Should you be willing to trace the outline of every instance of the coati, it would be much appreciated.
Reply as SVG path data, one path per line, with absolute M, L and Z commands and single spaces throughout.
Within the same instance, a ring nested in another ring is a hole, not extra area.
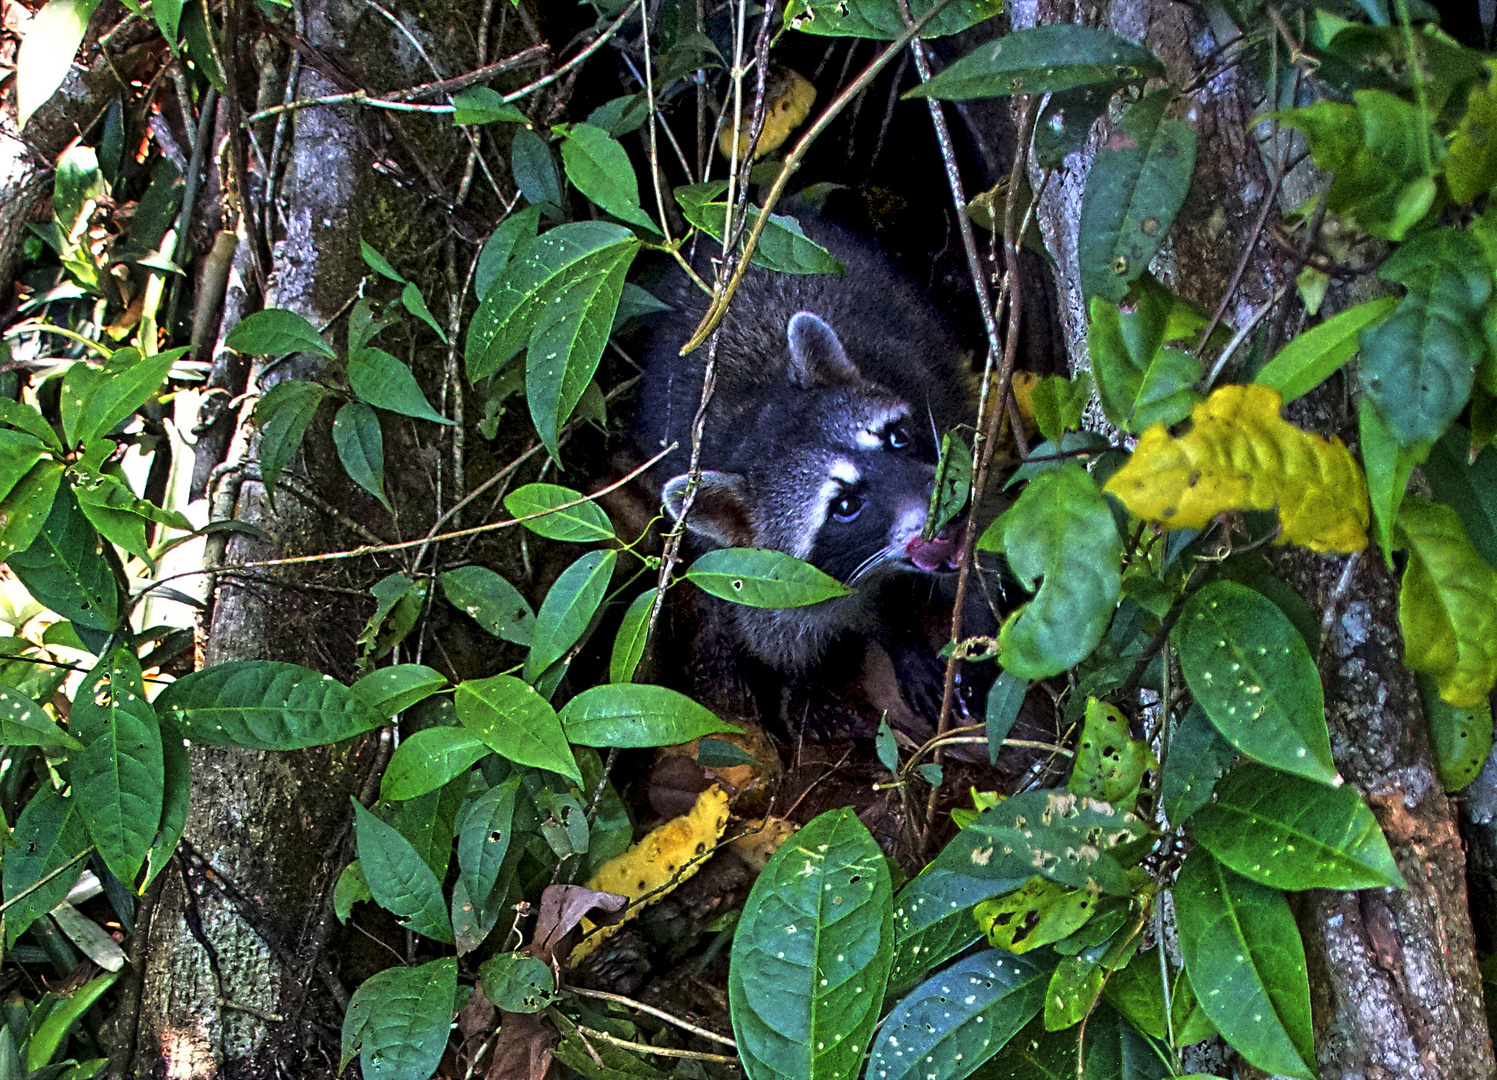
M 974 383 L 967 358 L 944 319 L 917 289 L 866 243 L 839 227 L 813 220 L 804 230 L 846 265 L 843 275 L 790 275 L 750 267 L 718 331 L 715 391 L 705 417 L 700 459 L 702 479 L 686 522 L 697 552 L 715 546 L 766 546 L 804 559 L 857 590 L 854 595 L 801 608 L 767 609 L 719 603 L 718 618 L 730 645 L 784 676 L 799 677 L 814 671 L 835 643 L 852 635 L 874 639 L 890 653 L 911 704 L 928 715 L 939 710 L 941 673 L 911 597 L 931 592 L 929 576 L 956 569 L 963 537 L 958 526 L 931 540 L 922 539 L 941 433 L 975 417 Z M 645 369 L 632 436 L 638 451 L 651 456 L 674 441 L 680 448 L 652 470 L 651 484 L 671 518 L 679 516 L 686 492 L 692 425 L 699 403 L 709 348 L 677 355 L 707 307 L 707 297 L 681 277 L 667 298 L 676 310 L 655 329 L 645 351 Z

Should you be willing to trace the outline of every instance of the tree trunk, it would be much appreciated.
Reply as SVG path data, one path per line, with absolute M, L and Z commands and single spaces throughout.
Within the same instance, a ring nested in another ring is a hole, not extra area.
M 1320 661 L 1335 760 L 1343 777 L 1366 796 L 1385 831 L 1409 889 L 1305 893 L 1298 914 L 1308 956 L 1321 1076 L 1461 1080 L 1491 1077 L 1494 1071 L 1465 886 L 1465 862 L 1453 806 L 1436 777 L 1414 677 L 1403 665 L 1395 583 L 1371 549 L 1350 559 L 1296 552 L 1277 559 L 1283 572 L 1330 627 Z M 1279 198 L 1273 175 L 1282 147 L 1256 144 L 1248 123 L 1267 109 L 1261 88 L 1240 68 L 1230 67 L 1190 97 L 1184 116 L 1196 129 L 1201 147 L 1190 192 L 1163 256 L 1161 276 L 1175 291 L 1239 327 L 1268 305 L 1269 353 L 1305 319 L 1291 287 L 1297 267 L 1256 228 L 1265 200 Z M 1015 27 L 1055 22 L 1101 22 L 1126 38 L 1146 44 L 1164 63 L 1174 85 L 1187 85 L 1217 45 L 1211 29 L 1184 5 L 1145 0 L 1121 0 L 1098 6 L 1043 0 L 1013 6 Z M 1079 207 L 1087 166 L 1101 138 L 1094 138 L 1046 187 L 1037 215 L 1057 265 L 1062 319 L 1072 357 L 1085 358 L 1085 319 L 1075 255 Z M 1325 391 L 1294 407 L 1296 421 L 1318 430 L 1356 436 L 1350 414 Z M 1284 183 L 1307 194 L 1319 180 L 1304 163 Z M 1268 210 L 1275 221 L 1300 201 L 1289 197 Z M 1245 264 L 1240 283 L 1231 284 L 1238 262 Z M 1288 286 L 1287 296 L 1273 304 L 1274 293 Z M 1044 178 L 1031 171 L 1036 190 Z

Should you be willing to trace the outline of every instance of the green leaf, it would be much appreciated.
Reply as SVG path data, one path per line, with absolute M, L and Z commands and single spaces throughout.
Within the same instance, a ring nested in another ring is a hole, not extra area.
M 1305 132 L 1315 164 L 1324 173 L 1334 173 L 1334 181 L 1326 196 L 1326 207 L 1332 213 L 1349 217 L 1368 232 L 1383 239 L 1399 241 L 1427 215 L 1438 193 L 1430 170 L 1443 153 L 1423 108 L 1383 89 L 1365 89 L 1354 92 L 1355 106 L 1324 100 L 1311 106 L 1280 114 L 1280 123 Z
M 34 1032 L 26 1048 L 26 1068 L 33 1075 L 59 1075 L 66 1080 L 78 1080 L 99 1075 L 105 1062 L 86 1062 L 75 1065 L 65 1073 L 58 1074 L 47 1071 L 73 1027 L 117 981 L 123 972 L 114 971 L 101 974 L 70 993 L 60 995 L 55 1006 L 40 1020 L 41 1010 L 33 1013 Z M 57 1062 L 58 1067 L 67 1063 Z
M 1436 443 L 1424 465 L 1424 474 L 1436 499 L 1452 508 L 1460 518 L 1474 547 L 1490 565 L 1497 566 L 1497 452 L 1483 452 L 1472 461 L 1470 453 L 1471 436 L 1462 426 L 1453 424 L 1444 437 Z
M 362 901 L 374 901 L 356 858 L 343 870 L 335 884 L 333 898 L 334 913 L 340 923 L 345 923 L 355 904 Z
M 1351 307 L 1320 324 L 1297 335 L 1257 372 L 1253 382 L 1279 391 L 1286 405 L 1312 390 L 1345 364 L 1360 348 L 1359 334 L 1385 319 L 1400 304 L 1397 297 L 1380 297 Z
M 86 676 L 75 696 L 69 722 L 73 731 L 88 749 L 70 756 L 72 782 L 80 814 L 106 865 L 122 884 L 133 885 L 161 823 L 165 780 L 161 729 L 150 702 L 146 699 L 141 670 L 132 651 L 117 648 Z
M 6 907 L 4 918 L 6 948 L 10 948 L 33 922 L 65 899 L 82 870 L 83 856 L 92 848 L 74 798 L 65 798 L 45 784 L 30 800 L 18 816 L 12 835 L 15 847 L 8 849 L 0 866 Z M 57 873 L 43 884 L 37 884 L 72 864 L 77 864 L 78 874 L 68 871 Z
M 1115 88 L 1164 74 L 1163 65 L 1145 48 L 1100 28 L 1066 23 L 1018 30 L 983 44 L 903 96 L 959 100 L 1024 93 L 1042 94 L 1098 84 Z
M 1205 587 L 1188 599 L 1173 634 L 1187 685 L 1220 734 L 1247 756 L 1272 767 L 1332 786 L 1339 782 L 1331 754 L 1319 674 L 1303 638 L 1279 608 L 1262 595 L 1234 582 L 1219 581 Z
M 756 880 L 733 938 L 728 987 L 734 1033 L 748 1080 L 791 1077 L 801 1080 L 830 1080 L 857 1075 L 879 1011 L 889 971 L 893 938 L 892 889 L 888 867 L 880 849 L 849 807 L 823 813 L 780 847 Z
M 1470 202 L 1480 195 L 1489 192 L 1497 182 L 1497 128 L 1497 66 L 1490 60 L 1486 63 L 1492 79 L 1487 86 L 1477 85 L 1470 90 L 1465 113 L 1452 137 L 1445 175 L 1453 200 L 1458 203 Z
M 1118 709 L 1094 698 L 1087 698 L 1085 712 L 1085 721 L 1068 787 L 1070 791 L 1126 807 L 1133 805 L 1138 795 L 1144 772 L 1158 765 L 1145 742 L 1131 738 L 1127 719 Z
M 851 594 L 855 592 L 810 564 L 779 551 L 753 548 L 730 548 L 707 552 L 694 562 L 683 576 L 704 591 L 718 598 L 753 607 L 780 608 L 804 606 Z
M 1067 156 L 1085 145 L 1096 119 L 1107 111 L 1111 99 L 1121 84 L 1114 82 L 1090 83 L 1051 94 L 1034 127 L 1033 143 L 1036 161 L 1042 168 L 1055 169 L 1062 167 Z
M 889 987 L 890 994 L 903 994 L 924 974 L 962 952 L 982 937 L 972 915 L 978 903 L 1017 888 L 1026 878 L 980 879 L 942 869 L 927 869 L 900 891 L 895 906 L 896 938 Z
M 43 528 L 27 550 L 10 555 L 8 566 L 36 600 L 84 629 L 112 632 L 119 624 L 118 586 L 108 563 L 99 552 L 99 536 L 79 508 L 69 489 L 62 489 L 57 494 Z M 21 493 L 19 484 L 13 495 Z
M 541 212 L 538 207 L 528 207 L 511 214 L 502 221 L 487 240 L 479 254 L 473 275 L 473 286 L 476 297 L 482 299 L 507 265 L 517 247 L 522 247 L 536 236 Z
M 375 407 L 399 414 L 450 426 L 454 422 L 432 409 L 410 369 L 396 357 L 378 348 L 369 347 L 362 350 L 348 362 L 348 383 L 361 400 Z
M 1365 395 L 1359 402 L 1359 442 L 1367 480 L 1370 507 L 1377 540 L 1391 569 L 1393 552 L 1395 548 L 1394 527 L 1413 468 L 1428 454 L 1428 444 L 1405 447 L 1400 445 L 1386 416 L 1378 405 Z
M 484 124 L 499 122 L 512 122 L 528 124 L 528 118 L 516 105 L 504 103 L 502 95 L 490 87 L 471 87 L 456 94 L 452 100 L 454 106 L 453 125 Z
M 1346 786 L 1331 788 L 1248 762 L 1232 770 L 1216 787 L 1216 799 L 1193 814 L 1189 824 L 1197 840 L 1229 869 L 1260 884 L 1287 890 L 1318 888 L 1347 890 L 1405 885 L 1378 824 L 1356 790 Z
M 166 517 L 172 526 L 187 532 L 193 531 L 192 524 L 178 513 L 164 511 L 137 497 L 127 486 L 114 476 L 87 473 L 80 469 L 75 471 L 78 481 L 72 490 L 80 509 L 89 522 L 103 537 L 149 565 L 151 561 L 145 526 L 147 522 Z
M 300 380 L 287 380 L 278 383 L 269 389 L 256 405 L 253 417 L 260 430 L 259 451 L 261 476 L 268 493 L 273 496 L 275 484 L 284 468 L 300 447 L 307 429 L 327 392 L 325 387 L 317 383 Z
M 1438 681 L 1440 697 L 1453 707 L 1469 709 L 1480 707 L 1497 682 L 1497 608 L 1491 599 L 1497 595 L 1497 571 L 1477 554 L 1455 512 L 1448 507 L 1409 496 L 1404 502 L 1398 518 L 1397 536 L 1409 553 L 1399 597 L 1399 614 L 1407 666 Z
M 1460 791 L 1474 781 L 1490 753 L 1493 743 L 1492 711 L 1486 701 L 1471 709 L 1456 709 L 1440 699 L 1433 680 L 1423 676 L 1420 680 L 1421 696 L 1437 768 L 1442 784 L 1448 792 Z
M 1084 409 L 1091 399 L 1095 386 L 1091 374 L 1082 371 L 1073 380 L 1058 375 L 1042 378 L 1034 388 L 1031 399 L 1036 423 L 1046 441 L 1059 442 L 1066 431 L 1079 429 Z
M 792 28 L 808 33 L 827 36 L 850 36 L 888 40 L 898 37 L 908 27 L 903 8 L 892 0 L 789 0 L 785 14 L 786 20 Z M 955 0 L 933 19 L 921 36 L 929 38 L 953 34 L 1004 11 L 1002 0 Z M 908 6 L 909 16 L 917 20 L 932 7 L 933 0 L 911 0 Z
M 532 683 L 580 641 L 605 597 L 617 558 L 615 550 L 588 552 L 576 560 L 560 575 L 547 594 L 537 615 L 530 648 L 524 667 L 524 677 Z
M 198 744 L 270 750 L 290 750 L 338 742 L 381 725 L 383 717 L 340 682 L 310 669 L 289 663 L 245 660 L 219 664 L 184 676 L 166 688 L 154 703 L 159 715 L 178 724 L 184 737 Z
M 42 459 L 46 453 L 46 448 L 41 441 L 29 433 L 0 428 L 0 499 L 4 498 Z
M 615 533 L 605 513 L 595 502 L 583 501 L 586 497 L 571 488 L 545 483 L 533 483 L 522 486 L 504 497 L 504 506 L 515 518 L 528 518 L 522 522 L 526 528 L 544 537 L 555 540 L 590 543 L 614 539 Z
M 287 309 L 271 308 L 248 315 L 237 324 L 225 339 L 225 345 L 243 353 L 274 356 L 299 352 L 310 352 L 332 360 L 336 354 L 322 339 L 318 332 L 305 317 Z
M 460 775 L 442 786 L 397 804 L 388 822 L 406 839 L 432 870 L 439 882 L 444 880 L 451 858 L 456 816 L 471 785 L 472 775 Z
M 782 273 L 803 274 L 843 273 L 844 265 L 825 249 L 805 236 L 799 224 L 793 217 L 772 214 L 750 259 L 751 264 Z M 674 195 L 688 221 L 722 244 L 725 237 L 727 218 L 727 203 L 713 200 L 728 189 L 725 181 L 679 187 L 674 190 Z M 758 220 L 758 210 L 750 205 L 747 209 L 747 226 L 750 230 Z
M 463 812 L 458 824 L 457 852 L 459 868 L 470 897 L 477 906 L 486 908 L 498 882 L 500 873 L 514 835 L 513 823 L 517 795 L 522 778 L 518 773 L 472 800 Z
M 1229 871 L 1202 849 L 1195 849 L 1181 867 L 1173 893 L 1180 944 L 1192 985 L 1200 988 L 1200 1005 L 1228 1043 L 1252 1064 L 1270 1073 L 1313 1080 L 1316 1074 L 1308 983 L 1303 948 L 1289 905 L 1280 891 L 1256 884 Z
M 361 238 L 360 242 L 360 253 L 365 263 L 378 274 L 392 281 L 403 284 L 407 279 L 397 271 L 381 253 Z
M 175 851 L 185 830 L 190 803 L 192 781 L 190 760 L 180 732 L 170 721 L 161 721 L 161 733 L 164 771 L 163 806 L 160 824 L 147 855 L 146 872 L 140 887 L 142 891 L 160 874 Z
M 497 953 L 480 966 L 479 981 L 486 997 L 504 1012 L 536 1013 L 554 1002 L 556 994 L 556 976 L 549 964 L 537 957 L 524 952 Z
M 985 733 L 988 743 L 990 763 L 995 763 L 1007 736 L 1017 719 L 1029 689 L 1029 682 L 1001 669 L 989 691 L 985 707 Z
M 1019 583 L 1026 589 L 1039 589 L 1033 599 L 1008 617 L 1000 632 L 1000 665 L 1018 677 L 1031 680 L 1048 678 L 1075 665 L 1091 653 L 1103 636 L 1120 594 L 1122 544 L 1109 506 L 1090 475 L 1076 463 L 1035 476 L 1018 500 L 978 539 L 978 550 L 1004 552 Z
M 523 646 L 529 646 L 533 637 L 535 616 L 529 604 L 511 584 L 497 573 L 484 567 L 468 566 L 443 573 L 438 579 L 449 602 L 473 618 L 490 634 Z
M 659 230 L 651 218 L 641 209 L 637 179 L 630 159 L 621 144 L 604 130 L 586 123 L 572 125 L 562 145 L 561 154 L 568 179 L 589 200 L 612 216 L 659 236 Z
M 445 688 L 448 681 L 440 672 L 420 664 L 399 664 L 376 670 L 358 680 L 351 688 L 352 692 L 363 700 L 383 718 L 387 720 Z
M 354 805 L 357 852 L 362 871 L 371 893 L 378 904 L 402 919 L 401 925 L 415 933 L 449 944 L 453 943 L 451 923 L 445 906 L 440 883 L 425 860 L 399 832 L 366 809 L 355 799 L 351 799 Z
M 52 746 L 81 751 L 84 744 L 58 726 L 31 698 L 11 687 L 0 684 L 0 746 Z
M 975 918 L 993 947 L 1009 953 L 1024 954 L 1069 937 L 1087 923 L 1098 910 L 1100 897 L 1095 889 L 1071 889 L 1036 875 L 1017 890 L 999 898 L 982 902 L 974 911 Z
M 65 446 L 55 429 L 37 409 L 29 405 L 0 396 L 0 423 L 4 423 L 33 436 L 52 450 L 60 454 L 64 451 Z
M 509 761 L 554 772 L 581 786 L 582 778 L 559 719 L 549 703 L 531 685 L 511 676 L 499 675 L 481 680 L 466 680 L 458 685 L 455 697 L 456 712 L 461 723 L 494 751 Z
M 1024 957 L 986 949 L 955 964 L 932 977 L 902 1000 L 882 1025 L 872 1050 L 868 1075 L 893 1080 L 924 1080 L 931 1075 L 952 1078 L 966 1076 L 995 1054 L 1041 1009 L 1050 973 L 1049 965 Z
M 357 638 L 356 643 L 364 648 L 363 655 L 366 661 L 383 656 L 404 640 L 416 624 L 421 614 L 428 585 L 425 580 L 417 582 L 398 571 L 388 575 L 369 589 L 377 602 L 375 610 Z
M 530 204 L 545 211 L 548 217 L 555 218 L 563 217 L 561 181 L 553 156 L 545 139 L 526 126 L 515 131 L 512 141 L 512 174 L 521 193 Z
M 175 51 L 178 43 L 178 31 L 183 9 L 183 0 L 152 0 L 152 13 L 169 47 Z
M 478 737 L 465 729 L 449 727 L 435 727 L 420 731 L 403 740 L 391 756 L 381 781 L 380 796 L 383 800 L 401 800 L 412 799 L 441 787 L 470 768 L 492 751 Z
M 383 438 L 377 413 L 371 406 L 362 402 L 349 402 L 341 407 L 335 417 L 333 428 L 333 439 L 339 458 L 350 478 L 366 491 L 373 495 L 393 514 L 393 509 L 384 492 L 384 461 Z
M 32 20 L 20 44 L 16 59 L 16 86 L 17 130 L 23 129 L 31 116 L 63 84 L 99 0 L 50 0 Z
M 570 415 L 595 371 L 618 305 L 625 273 L 641 245 L 628 230 L 610 223 L 593 221 L 564 225 L 544 233 L 518 250 L 483 299 L 470 324 L 465 348 L 469 378 L 476 382 L 492 375 L 523 348 L 527 350 L 526 391 L 531 414 L 544 444 L 555 458 L 560 427 Z
M 620 683 L 593 687 L 572 698 L 559 715 L 569 743 L 602 748 L 638 748 L 675 745 L 715 733 L 741 734 L 739 729 L 718 719 L 712 712 L 679 692 L 660 686 L 644 684 Z
M 1083 294 L 1120 302 L 1127 293 L 1127 284 L 1143 273 L 1169 231 L 1188 190 L 1195 162 L 1196 135 L 1183 121 L 1165 118 L 1174 91 L 1162 90 L 1151 93 L 1129 107 L 1102 149 L 1098 151 L 1086 180 L 1082 201 L 1077 255 Z
M 436 1071 L 446 1048 L 457 989 L 457 960 L 449 956 L 414 968 L 397 967 L 383 970 L 362 983 L 350 998 L 343 1022 L 341 1072 L 346 1068 L 356 1052 L 360 1054 L 361 1075 L 389 1080 L 428 1080 Z
M 56 502 L 64 470 L 63 463 L 45 458 L 32 467 L 0 502 L 0 560 L 8 560 L 15 552 L 29 549 L 41 533 Z
M 401 294 L 401 303 L 407 312 L 424 322 L 445 345 L 448 341 L 447 334 L 432 314 L 419 288 L 414 283 L 406 282 Z
M 612 683 L 621 684 L 632 682 L 644 653 L 649 627 L 649 617 L 655 597 L 655 589 L 650 589 L 636 597 L 631 603 L 625 613 L 615 638 L 610 660 L 609 678 Z
M 1222 738 L 1199 703 L 1192 703 L 1191 707 L 1175 727 L 1163 767 L 1161 785 L 1161 801 L 1171 824 L 1179 826 L 1209 801 L 1216 781 L 1237 756 L 1236 748 Z
M 922 534 L 927 539 L 934 538 L 965 508 L 970 497 L 973 461 L 971 451 L 959 434 L 953 430 L 945 434 L 942 438 L 934 485 L 930 497 L 926 524 Z
M 1492 272 L 1485 264 L 1478 241 L 1466 230 L 1446 228 L 1420 235 L 1400 246 L 1381 268 L 1379 277 L 1405 285 L 1407 292 L 1390 316 L 1361 334 L 1360 380 L 1364 392 L 1381 408 L 1398 442 L 1404 446 L 1437 440 L 1468 401 L 1472 390 L 1476 358 L 1486 352 L 1481 313 L 1492 292 Z

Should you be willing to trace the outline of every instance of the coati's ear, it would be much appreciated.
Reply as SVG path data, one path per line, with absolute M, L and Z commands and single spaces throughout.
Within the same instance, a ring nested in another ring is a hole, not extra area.
M 787 323 L 787 336 L 790 353 L 789 375 L 791 382 L 804 389 L 859 381 L 860 374 L 855 364 L 849 359 L 836 331 L 821 317 L 809 311 L 799 311 Z
M 726 547 L 747 546 L 753 544 L 753 530 L 749 516 L 744 477 L 737 474 L 707 469 L 701 473 L 700 481 L 687 522 L 688 529 Z M 662 504 L 673 521 L 679 518 L 687 490 L 688 474 L 680 474 L 666 482 L 662 490 Z

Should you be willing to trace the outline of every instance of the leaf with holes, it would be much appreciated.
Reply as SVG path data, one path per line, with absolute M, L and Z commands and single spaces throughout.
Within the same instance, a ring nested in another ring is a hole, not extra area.
M 1006 619 L 1000 631 L 1000 666 L 1020 678 L 1032 680 L 1051 677 L 1079 663 L 1098 646 L 1120 596 L 1122 544 L 1109 506 L 1091 476 L 1077 464 L 1070 463 L 1035 477 L 1016 502 L 978 538 L 978 550 L 1004 552 L 1020 585 L 1037 594 Z
M 1405 885 L 1378 824 L 1356 790 L 1348 786 L 1332 788 L 1249 762 L 1237 766 L 1216 787 L 1216 799 L 1193 814 L 1189 822 L 1196 839 L 1229 869 L 1260 884 L 1287 890 L 1320 888 L 1348 890 Z
M 5 904 L 5 945 L 8 950 L 33 922 L 65 899 L 84 867 L 83 856 L 92 846 L 78 810 L 76 798 L 63 796 L 44 784 L 22 810 L 14 826 L 12 837 L 16 846 L 8 851 L 0 866 Z M 64 871 L 68 866 L 75 866 L 78 872 Z
M 28 550 L 41 533 L 55 505 L 65 466 L 59 461 L 44 458 L 32 467 L 0 502 L 0 559 L 9 560 L 15 552 Z
M 1161 802 L 1170 823 L 1179 826 L 1209 801 L 1216 782 L 1237 756 L 1236 748 L 1221 737 L 1198 702 L 1193 704 L 1177 725 L 1169 743 L 1169 754 L 1163 766 L 1161 782 Z
M 199 744 L 271 750 L 291 750 L 341 741 L 381 725 L 382 717 L 351 690 L 330 677 L 298 665 L 269 661 L 230 661 L 182 677 L 163 691 L 155 703 L 158 714 L 178 724 L 184 737 Z
M 119 589 L 110 566 L 100 552 L 99 536 L 79 507 L 69 487 L 58 491 L 44 525 L 28 549 L 12 554 L 6 564 L 37 601 L 87 630 L 114 631 L 119 621 Z
M 523 646 L 530 646 L 536 618 L 529 604 L 509 582 L 495 572 L 484 567 L 467 566 L 443 573 L 439 579 L 444 594 L 450 603 L 473 618 L 490 634 Z
M 893 939 L 892 888 L 888 867 L 882 852 L 851 809 L 843 808 L 820 815 L 782 845 L 757 878 L 733 938 L 728 987 L 734 1034 L 748 1080 L 788 1077 L 823 1080 L 857 1075 L 879 1012 L 889 972 Z
M 1238 877 L 1199 847 L 1185 859 L 1173 891 L 1180 945 L 1192 985 L 1198 988 L 1200 1005 L 1228 1043 L 1252 1064 L 1267 1072 L 1313 1080 L 1316 1074 L 1308 979 L 1302 942 L 1283 892 Z
M 0 746 L 52 746 L 81 751 L 84 745 L 62 729 L 30 698 L 16 689 L 0 683 Z
M 1147 744 L 1130 736 L 1127 719 L 1118 709 L 1094 698 L 1087 698 L 1084 724 L 1071 776 L 1067 786 L 1070 791 L 1125 807 L 1132 807 L 1137 797 L 1145 771 L 1159 767 Z
M 488 899 L 494 890 L 514 833 L 512 828 L 518 791 L 522 777 L 516 774 L 471 801 L 463 812 L 457 827 L 457 854 L 459 868 L 470 895 L 478 905 L 486 907 Z
M 779 608 L 804 606 L 851 594 L 856 590 L 848 588 L 810 564 L 779 551 L 751 548 L 728 548 L 709 552 L 698 558 L 685 573 L 685 577 L 706 592 L 721 599 L 754 607 Z
M 1456 513 L 1446 506 L 1411 497 L 1404 500 L 1397 524 L 1397 536 L 1409 553 L 1398 602 L 1407 666 L 1436 679 L 1441 699 L 1456 708 L 1479 708 L 1497 682 L 1497 604 L 1497 571 L 1477 554 Z
M 358 680 L 350 689 L 387 720 L 447 687 L 447 679 L 434 669 L 418 664 L 400 664 L 376 670 Z
M 1485 763 L 1493 745 L 1493 725 L 1490 705 L 1486 701 L 1471 709 L 1454 708 L 1442 700 L 1433 681 L 1427 677 L 1420 677 L 1420 691 L 1438 774 L 1447 792 L 1459 791 L 1474 781 Z

